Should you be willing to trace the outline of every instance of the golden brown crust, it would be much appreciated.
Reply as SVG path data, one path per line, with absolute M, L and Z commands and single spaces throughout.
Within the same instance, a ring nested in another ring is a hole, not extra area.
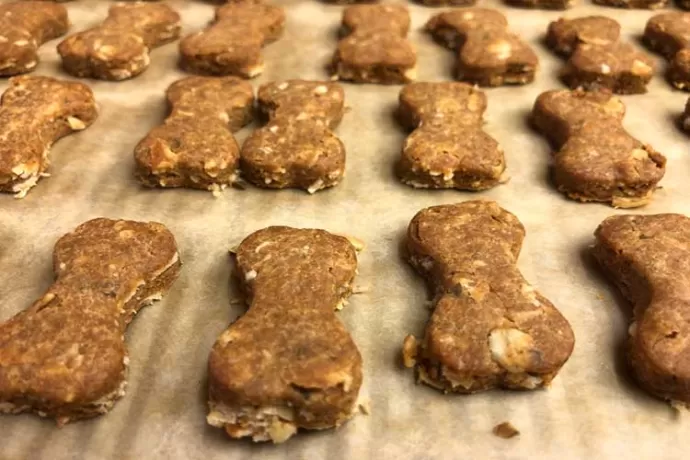
M 690 218 L 677 214 L 659 214 L 655 215 L 621 215 L 609 217 L 600 224 L 595 233 L 596 241 L 593 254 L 623 294 L 633 305 L 633 318 L 629 329 L 628 356 L 637 379 L 642 387 L 656 396 L 690 406 L 690 302 L 687 295 L 687 287 L 690 282 Z
M 447 392 L 470 393 L 498 387 L 514 389 L 533 389 L 547 386 L 570 356 L 574 345 L 573 333 L 567 321 L 549 301 L 527 283 L 515 266 L 524 236 L 524 228 L 516 217 L 490 201 L 469 201 L 463 203 L 426 208 L 419 212 L 409 224 L 407 240 L 408 260 L 436 292 L 434 309 L 422 340 L 417 345 L 412 337 L 405 340 L 404 356 L 409 364 L 416 363 L 418 380 Z
M 398 118 L 406 128 L 414 130 L 406 140 L 398 167 L 398 175 L 403 182 L 414 187 L 425 188 L 453 188 L 463 190 L 482 190 L 498 185 L 505 168 L 505 159 L 502 150 L 496 141 L 482 130 L 482 115 L 486 108 L 486 97 L 484 93 L 465 83 L 453 82 L 443 82 L 427 83 L 419 82 L 406 85 L 401 91 L 399 97 Z
M 301 188 L 311 193 L 336 185 L 343 178 L 345 169 L 345 148 L 339 138 L 331 131 L 340 121 L 344 113 L 344 91 L 340 85 L 333 82 L 294 80 L 264 84 L 258 91 L 259 110 L 270 119 L 265 126 L 253 132 L 243 144 L 241 152 L 241 167 L 243 178 L 260 188 Z
M 252 78 L 261 74 L 264 67 L 261 48 L 267 44 L 276 40 L 282 35 L 285 21 L 285 11 L 280 7 L 264 4 L 258 1 L 242 1 L 238 2 L 229 2 L 217 9 L 215 20 L 205 29 L 184 38 L 180 44 L 181 66 L 184 70 L 205 75 L 233 75 L 245 78 Z
M 416 51 L 406 38 L 410 25 L 410 16 L 407 7 L 400 5 L 354 5 L 346 8 L 343 13 L 342 28 L 346 36 L 340 40 L 332 60 L 332 69 L 335 78 L 358 83 L 399 84 L 410 82 L 415 79 L 416 67 Z
M 25 1 L 21 2 L 11 2 L 0 5 L 0 76 L 10 76 L 29 72 L 35 69 L 38 63 L 38 49 L 45 42 L 59 37 L 65 34 L 69 27 L 69 23 L 67 11 L 63 6 L 51 3 L 39 1 Z
M 538 58 L 531 48 L 515 34 L 509 32 L 506 18 L 497 10 L 481 8 L 472 8 L 468 9 L 455 9 L 440 13 L 431 17 L 425 27 L 436 41 L 453 50 L 457 50 L 456 79 L 484 86 L 497 86 L 507 84 L 525 84 L 533 81 L 538 67 Z
M 149 50 L 178 39 L 181 30 L 179 14 L 168 6 L 162 3 L 139 2 L 117 3 L 110 7 L 108 16 L 101 25 L 75 34 L 68 37 L 57 46 L 65 70 L 72 75 L 79 77 L 119 81 L 137 76 L 148 68 L 150 61 Z
M 67 135 L 84 129 L 93 123 L 97 116 L 97 110 L 91 89 L 84 84 L 43 77 L 22 76 L 11 78 L 9 87 L 4 93 L 0 102 L 0 192 L 15 193 L 18 198 L 24 197 L 40 178 L 47 175 L 49 149 L 55 141 Z
M 533 108 L 531 120 L 536 129 L 548 138 L 556 151 L 554 155 L 553 174 L 557 187 L 569 197 L 576 200 L 606 202 L 615 207 L 635 207 L 647 204 L 665 172 L 666 158 L 650 146 L 642 143 L 630 135 L 621 124 L 625 111 L 623 103 L 608 91 L 557 90 L 544 92 L 538 97 Z
M 251 234 L 241 243 L 236 252 L 238 277 L 246 294 L 249 310 L 218 338 L 209 356 L 209 424 L 224 428 L 231 437 L 251 436 L 254 441 L 284 442 L 299 429 L 325 429 L 339 426 L 352 415 L 362 380 L 361 357 L 351 337 L 334 313 L 349 295 L 357 264 L 355 249 L 347 239 L 321 230 L 270 227 Z
M 669 82 L 678 89 L 690 90 L 690 13 L 674 12 L 656 14 L 647 22 L 643 36 L 643 40 L 649 48 L 665 57 L 669 62 L 666 76 Z
M 13 413 L 29 411 L 54 418 L 61 425 L 77 419 L 95 416 L 107 412 L 118 398 L 124 395 L 125 375 L 128 360 L 123 335 L 127 325 L 140 308 L 159 298 L 171 286 L 179 271 L 180 263 L 173 235 L 161 224 L 98 218 L 85 223 L 56 242 L 53 259 L 56 280 L 46 293 L 30 307 L 0 325 L 0 412 Z
M 253 90 L 250 84 L 235 77 L 188 77 L 172 84 L 166 92 L 171 112 L 163 124 L 153 129 L 135 148 L 134 155 L 136 164 L 135 175 L 144 185 L 152 187 L 190 187 L 218 192 L 235 181 L 239 160 L 239 147 L 232 133 L 251 122 L 254 99 Z

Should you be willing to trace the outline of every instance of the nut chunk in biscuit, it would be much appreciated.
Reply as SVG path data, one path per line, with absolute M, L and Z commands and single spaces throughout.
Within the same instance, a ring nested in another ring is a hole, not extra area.
M 322 230 L 269 227 L 253 233 L 241 243 L 236 252 L 237 272 L 250 309 L 217 338 L 209 357 L 209 424 L 223 429 L 233 438 L 251 437 L 255 441 L 283 442 L 296 433 L 298 429 L 322 430 L 339 426 L 353 416 L 362 379 L 362 360 L 356 345 L 333 311 L 341 307 L 351 292 L 357 266 L 356 249 L 347 239 Z
M 264 64 L 261 52 L 262 47 L 276 40 L 282 35 L 285 22 L 285 11 L 280 7 L 264 4 L 260 2 L 241 1 L 229 3 L 218 8 L 214 20 L 206 29 L 185 37 L 180 44 L 181 59 L 180 64 L 183 69 L 194 73 L 210 75 L 233 75 L 245 78 L 254 78 L 263 72 Z
M 628 331 L 628 357 L 637 380 L 644 389 L 661 398 L 690 407 L 690 298 L 687 293 L 690 282 L 690 218 L 677 214 L 659 214 L 655 215 L 619 215 L 606 218 L 595 231 L 596 243 L 593 249 L 593 255 L 623 294 L 633 305 L 632 321 Z
M 441 44 L 457 52 L 456 79 L 484 86 L 498 86 L 508 84 L 525 84 L 533 81 L 538 67 L 538 58 L 532 49 L 515 34 L 509 32 L 506 18 L 498 10 L 480 8 L 454 9 L 432 16 L 425 26 L 426 30 Z
M 643 40 L 649 48 L 665 57 L 669 62 L 666 74 L 667 80 L 674 86 L 679 89 L 690 91 L 690 13 L 669 12 L 656 15 L 649 19 L 644 30 Z
M 69 27 L 69 23 L 67 11 L 63 6 L 41 1 L 26 1 L 24 2 L 11 2 L 0 5 L 0 76 L 8 76 L 20 74 L 32 71 L 38 65 L 38 49 L 42 44 L 65 34 Z
M 9 88 L 4 92 L 0 101 L 0 192 L 15 193 L 18 198 L 24 197 L 40 178 L 48 175 L 46 171 L 49 165 L 48 154 L 53 143 L 64 136 L 84 129 L 93 123 L 97 116 L 97 110 L 92 91 L 84 84 L 59 80 L 47 77 L 20 76 L 11 79 Z
M 108 16 L 101 25 L 69 36 L 59 44 L 58 49 L 65 70 L 72 75 L 79 77 L 118 81 L 134 77 L 145 71 L 150 63 L 150 50 L 175 40 L 179 37 L 181 29 L 179 14 L 167 5 L 159 3 L 130 2 L 132 3 L 117 3 L 110 7 Z
M 126 375 L 129 360 L 124 340 L 125 329 L 139 309 L 160 298 L 169 289 L 179 272 L 180 262 L 174 237 L 163 224 L 98 218 L 84 223 L 57 241 L 52 261 L 57 278 L 45 294 L 31 306 L 0 325 L 0 413 L 35 412 L 55 419 L 59 425 L 108 412 L 125 393 Z
M 446 392 L 471 393 L 499 387 L 530 390 L 547 386 L 569 358 L 574 346 L 574 337 L 569 323 L 554 306 L 523 278 L 516 265 L 525 233 L 523 226 L 517 218 L 491 201 L 469 201 L 463 203 L 430 207 L 422 210 L 414 217 L 408 228 L 407 247 L 409 262 L 429 283 L 435 291 L 435 306 L 423 338 L 419 341 L 410 335 L 404 340 L 403 355 L 406 367 L 416 366 L 418 380 Z
M 243 144 L 241 152 L 241 170 L 244 179 L 259 187 L 270 188 L 301 188 L 311 193 L 338 184 L 344 175 L 345 163 L 345 147 L 339 138 L 331 131 L 340 121 L 344 112 L 344 91 L 338 83 L 300 80 L 288 80 L 281 82 L 274 82 L 263 85 L 258 92 L 259 108 L 269 120 L 265 126 L 253 132 Z
M 646 86 L 654 75 L 655 65 L 651 57 L 637 49 L 632 44 L 619 41 L 620 25 L 612 19 L 601 16 L 588 16 L 572 19 L 562 18 L 550 23 L 546 37 L 547 46 L 558 54 L 569 58 L 561 74 L 562 81 L 572 88 L 583 88 L 588 90 L 606 88 L 616 93 L 625 94 L 646 93 Z
M 665 172 L 666 157 L 649 146 L 632 137 L 622 126 L 625 108 L 622 102 L 608 91 L 557 90 L 544 92 L 536 100 L 531 117 L 532 125 L 546 137 L 554 148 L 553 176 L 558 189 L 572 199 L 584 202 L 604 202 L 620 208 L 631 208 L 647 204 Z
M 496 141 L 482 130 L 482 115 L 486 108 L 486 97 L 484 93 L 468 84 L 457 82 L 419 82 L 405 86 L 399 96 L 398 119 L 405 127 L 413 131 L 406 139 L 397 169 L 401 182 L 419 188 L 452 188 L 464 190 L 482 190 L 498 185 L 505 168 L 505 160 L 503 152 Z
M 195 77 L 179 80 L 171 85 L 166 93 L 171 112 L 163 124 L 155 128 L 136 146 L 134 154 L 136 164 L 135 175 L 144 185 L 151 187 L 188 187 L 218 192 L 234 182 L 239 162 L 239 147 L 232 133 L 251 122 L 254 99 L 253 90 L 250 84 L 235 77 Z
M 344 10 L 342 18 L 342 31 L 347 35 L 339 41 L 331 63 L 334 78 L 357 83 L 400 84 L 412 81 L 416 78 L 416 53 L 414 48 L 406 38 L 410 25 L 410 16 L 407 7 L 400 5 L 384 4 L 386 5 L 353 5 Z

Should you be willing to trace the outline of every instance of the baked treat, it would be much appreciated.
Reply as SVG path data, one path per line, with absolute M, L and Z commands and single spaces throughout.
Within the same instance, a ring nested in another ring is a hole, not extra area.
M 48 155 L 50 148 L 55 141 L 76 131 L 81 131 L 93 123 L 97 116 L 97 109 L 91 88 L 83 84 L 44 77 L 18 76 L 11 79 L 9 88 L 4 92 L 0 101 L 0 192 L 15 193 L 17 198 L 23 198 L 40 178 L 48 176 L 46 172 L 49 165 Z
M 690 90 L 690 13 L 672 12 L 657 14 L 648 20 L 644 31 L 643 40 L 649 48 L 665 57 L 669 62 L 666 75 L 669 82 L 678 89 Z
M 430 207 L 418 212 L 409 225 L 406 244 L 408 261 L 428 282 L 435 295 L 432 315 L 421 341 L 410 335 L 404 340 L 403 359 L 407 367 L 415 366 L 418 380 L 445 392 L 472 393 L 497 387 L 530 390 L 548 386 L 569 357 L 574 347 L 574 335 L 568 322 L 553 305 L 525 280 L 516 266 L 525 232 L 520 220 L 491 201 L 469 201 L 461 203 Z
M 598 5 L 612 7 L 632 9 L 657 9 L 665 7 L 668 3 L 668 0 L 593 0 L 593 3 Z
M 344 112 L 344 91 L 338 83 L 330 82 L 295 80 L 264 84 L 258 91 L 259 109 L 268 120 L 267 124 L 253 132 L 244 142 L 241 152 L 241 170 L 244 179 L 259 187 L 279 189 L 286 188 L 301 188 L 311 193 L 338 184 L 345 174 L 345 148 L 342 142 L 331 130 L 339 124 Z
M 426 6 L 434 7 L 445 6 L 454 6 L 459 7 L 468 6 L 472 6 L 476 4 L 478 0 L 415 0 L 416 2 Z
M 181 29 L 179 13 L 163 3 L 140 2 L 117 3 L 110 7 L 108 16 L 101 25 L 78 33 L 68 37 L 57 46 L 65 70 L 72 75 L 79 77 L 118 81 L 134 77 L 145 71 L 150 63 L 150 50 L 175 40 L 179 37 Z
M 654 75 L 655 65 L 651 57 L 635 48 L 631 44 L 619 41 L 620 26 L 615 20 L 601 16 L 587 16 L 573 19 L 562 18 L 550 23 L 546 37 L 547 46 L 558 54 L 569 58 L 561 74 L 562 81 L 571 88 L 582 88 L 589 90 L 605 88 L 620 94 L 646 93 L 646 86 Z
M 531 48 L 515 34 L 509 32 L 506 18 L 498 10 L 481 8 L 455 9 L 440 13 L 431 17 L 425 27 L 437 42 L 457 52 L 456 79 L 484 86 L 497 86 L 507 84 L 525 84 L 533 81 L 538 67 L 538 58 Z
M 350 294 L 357 267 L 355 247 L 345 238 L 321 230 L 269 227 L 251 234 L 241 243 L 236 252 L 237 274 L 250 309 L 222 333 L 214 345 L 209 357 L 209 412 L 207 419 L 209 424 L 223 429 L 233 438 L 251 437 L 255 441 L 283 442 L 296 433 L 298 429 L 322 430 L 339 426 L 353 415 L 362 381 L 362 361 L 358 348 L 333 311 L 341 308 Z
M 205 75 L 233 75 L 245 78 L 253 78 L 263 73 L 264 65 L 261 50 L 263 46 L 278 39 L 282 35 L 285 22 L 285 11 L 280 7 L 269 5 L 256 1 L 240 1 L 227 3 L 216 10 L 215 19 L 206 29 L 186 37 L 180 42 L 181 66 L 184 70 Z
M 419 188 L 451 188 L 463 190 L 483 190 L 498 185 L 505 168 L 505 160 L 503 152 L 496 141 L 482 130 L 482 116 L 487 104 L 485 94 L 468 84 L 457 82 L 419 82 L 406 85 L 400 93 L 397 115 L 401 124 L 412 132 L 405 141 L 397 168 L 398 175 L 403 183 Z
M 685 109 L 681 117 L 680 121 L 680 125 L 683 130 L 689 133 L 690 133 L 690 97 L 685 105 Z
M 332 61 L 332 71 L 334 79 L 346 80 L 358 83 L 399 84 L 410 82 L 416 78 L 416 50 L 406 38 L 410 25 L 410 16 L 407 7 L 401 5 L 385 4 L 383 5 L 353 5 L 344 10 L 342 20 L 342 33 L 344 37 L 339 42 Z
M 635 376 L 642 387 L 656 396 L 690 408 L 690 366 L 687 361 L 688 351 L 687 339 L 690 335 L 690 324 L 686 319 L 690 310 L 690 302 L 686 293 L 690 277 L 690 218 L 677 214 L 659 214 L 655 215 L 617 215 L 605 219 L 595 232 L 596 240 L 592 253 L 621 292 L 633 305 L 632 320 L 628 330 L 628 358 Z
M 176 81 L 168 89 L 166 94 L 170 109 L 170 114 L 163 124 L 153 129 L 135 148 L 134 155 L 136 165 L 135 175 L 142 184 L 151 187 L 188 187 L 218 192 L 235 181 L 239 164 L 239 145 L 232 134 L 252 121 L 254 98 L 252 86 L 245 81 L 234 77 L 205 77 L 195 76 Z
M 0 76 L 11 76 L 33 71 L 38 63 L 38 49 L 43 43 L 66 34 L 69 27 L 67 11 L 63 6 L 51 3 L 39 1 L 24 1 L 7 3 L 0 5 Z
M 505 3 L 511 6 L 526 8 L 553 10 L 561 10 L 568 9 L 574 6 L 577 0 L 505 0 Z
M 622 102 L 608 91 L 558 90 L 544 92 L 537 98 L 532 112 L 531 121 L 534 127 L 546 137 L 554 148 L 553 178 L 559 190 L 572 199 L 587 202 L 591 201 L 608 203 L 615 207 L 630 208 L 647 204 L 665 172 L 666 158 L 650 146 L 635 139 L 624 129 L 621 123 L 625 113 L 625 108 Z
M 141 307 L 161 298 L 178 276 L 180 262 L 174 237 L 163 224 L 98 218 L 84 223 L 57 241 L 54 251 L 53 262 L 56 278 L 46 293 L 29 308 L 0 324 L 0 413 L 34 412 L 41 416 L 54 418 L 58 425 L 106 413 L 125 393 L 128 358 L 124 337 L 126 327 Z

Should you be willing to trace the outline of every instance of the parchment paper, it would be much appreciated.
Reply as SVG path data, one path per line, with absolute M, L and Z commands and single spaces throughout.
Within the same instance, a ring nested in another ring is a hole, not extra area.
M 127 332 L 131 363 L 128 392 L 108 415 L 58 428 L 34 415 L 0 416 L 0 459 L 90 459 L 367 458 L 424 459 L 457 458 L 677 458 L 685 454 L 690 422 L 685 414 L 677 415 L 668 405 L 647 395 L 631 381 L 622 354 L 630 308 L 596 269 L 586 252 L 595 228 L 606 216 L 619 212 L 605 205 L 575 203 L 564 198 L 548 181 L 549 149 L 544 139 L 527 127 L 526 118 L 538 93 L 561 86 L 556 76 L 564 62 L 543 47 L 541 40 L 548 23 L 564 13 L 507 8 L 495 1 L 482 0 L 481 6 L 500 8 L 508 17 L 513 30 L 520 33 L 538 52 L 542 64 L 535 84 L 487 90 L 489 101 L 485 129 L 504 146 L 511 182 L 482 193 L 415 190 L 399 183 L 393 172 L 405 135 L 392 117 L 400 87 L 346 85 L 346 99 L 351 108 L 337 132 L 347 147 L 346 179 L 336 188 L 310 196 L 303 191 L 226 190 L 219 199 L 199 190 L 143 190 L 133 178 L 132 151 L 137 142 L 166 116 L 164 89 L 184 74 L 177 70 L 177 43 L 153 51 L 150 69 L 134 80 L 118 83 L 91 81 L 101 111 L 97 122 L 87 130 L 59 141 L 52 150 L 52 177 L 42 180 L 23 201 L 0 195 L 0 321 L 29 306 L 52 282 L 51 258 L 54 241 L 80 223 L 98 216 L 165 222 L 177 238 L 184 264 L 180 277 L 163 301 L 141 311 Z M 360 258 L 358 284 L 369 292 L 355 296 L 340 315 L 363 354 L 365 378 L 362 397 L 370 401 L 371 416 L 358 416 L 337 431 L 301 434 L 279 447 L 232 440 L 206 424 L 206 364 L 210 347 L 231 320 L 245 311 L 229 283 L 231 266 L 227 250 L 253 231 L 272 224 L 320 228 L 356 236 L 368 244 Z M 410 332 L 420 336 L 428 317 L 425 286 L 399 255 L 404 232 L 412 216 L 423 207 L 478 198 L 493 199 L 518 216 L 528 230 L 519 265 L 524 274 L 569 320 L 576 334 L 575 351 L 549 390 L 524 393 L 493 391 L 470 396 L 451 396 L 414 383 L 412 372 L 399 367 L 401 340 Z M 651 204 L 633 213 L 678 212 L 690 214 L 688 138 L 673 125 L 686 100 L 686 94 L 672 91 L 661 75 L 666 63 L 659 59 L 659 70 L 646 95 L 626 96 L 626 128 L 668 156 L 668 170 Z M 333 52 L 342 8 L 308 0 L 285 1 L 288 17 L 285 37 L 265 49 L 266 72 L 252 84 L 287 78 L 327 78 L 323 68 Z M 435 9 L 410 5 L 414 26 L 409 38 L 419 50 L 419 80 L 450 80 L 454 54 L 431 41 L 420 29 Z M 625 11 L 594 6 L 583 1 L 565 15 L 605 14 L 621 22 L 626 39 L 638 40 L 651 11 Z M 66 4 L 75 31 L 99 23 L 105 16 L 109 1 L 82 0 Z M 213 16 L 213 6 L 200 1 L 170 1 L 182 14 L 185 34 L 198 30 Z M 60 70 L 55 41 L 44 46 L 36 74 L 67 76 Z M 508 441 L 491 435 L 492 426 L 510 420 L 522 433 Z M 254 128 L 250 125 L 238 135 L 241 140 Z

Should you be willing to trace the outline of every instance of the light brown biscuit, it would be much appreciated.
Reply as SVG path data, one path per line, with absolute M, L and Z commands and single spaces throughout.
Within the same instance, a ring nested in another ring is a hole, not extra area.
M 424 27 L 439 43 L 457 52 L 456 79 L 484 86 L 497 86 L 507 84 L 525 84 L 533 81 L 538 67 L 538 58 L 531 48 L 515 34 L 509 32 L 506 18 L 498 10 L 480 8 L 454 9 L 432 16 Z
M 295 80 L 264 84 L 258 91 L 259 110 L 268 118 L 268 123 L 251 134 L 242 145 L 240 164 L 243 178 L 261 188 L 300 188 L 312 193 L 338 184 L 345 174 L 345 148 L 342 142 L 331 130 L 339 124 L 344 112 L 344 91 L 338 83 L 330 82 Z
M 435 293 L 433 313 L 421 341 L 410 335 L 404 341 L 403 356 L 406 367 L 415 366 L 418 380 L 445 392 L 472 393 L 498 387 L 530 390 L 547 386 L 569 358 L 574 346 L 574 335 L 568 322 L 553 305 L 523 278 L 516 265 L 525 232 L 520 220 L 491 201 L 470 201 L 462 203 L 430 207 L 420 211 L 409 224 L 407 239 L 408 261 L 425 278 Z
M 476 4 L 478 0 L 413 0 L 416 2 L 426 6 L 435 7 L 448 6 L 461 7 L 472 6 Z
M 595 232 L 596 243 L 593 249 L 593 255 L 623 294 L 633 305 L 632 320 L 628 330 L 628 358 L 636 378 L 644 389 L 661 398 L 690 407 L 690 364 L 688 360 L 690 332 L 690 303 L 687 292 L 690 281 L 690 218 L 677 214 L 659 214 L 655 215 L 617 215 L 605 219 Z
M 585 202 L 591 201 L 608 203 L 615 207 L 630 208 L 647 204 L 665 172 L 666 157 L 649 146 L 632 137 L 622 126 L 625 108 L 622 102 L 608 91 L 559 90 L 542 93 L 536 100 L 532 113 L 531 121 L 535 128 L 548 138 L 554 148 L 553 177 L 558 189 L 570 198 Z
M 643 40 L 649 48 L 665 57 L 669 62 L 666 75 L 669 82 L 678 89 L 690 91 L 690 13 L 670 12 L 656 15 L 649 19 L 644 30 Z
M 153 129 L 136 147 L 134 153 L 136 166 L 135 175 L 142 184 L 151 187 L 185 187 L 209 190 L 217 193 L 235 181 L 239 164 L 239 148 L 233 133 L 252 121 L 254 97 L 252 85 L 235 77 L 188 77 L 172 84 L 167 91 L 170 114 L 163 124 Z
M 416 78 L 416 51 L 406 38 L 410 24 L 410 17 L 407 7 L 400 5 L 354 5 L 346 8 L 343 13 L 342 24 L 342 31 L 345 36 L 339 42 L 331 64 L 334 78 L 359 83 L 398 84 L 410 82 Z
M 484 93 L 465 83 L 453 82 L 420 82 L 406 85 L 399 94 L 398 118 L 406 128 L 413 131 L 405 141 L 397 171 L 402 182 L 417 188 L 451 188 L 463 190 L 482 190 L 498 185 L 505 168 L 505 160 L 503 152 L 496 141 L 482 130 L 482 115 L 486 108 L 486 97 Z
M 56 419 L 58 425 L 108 412 L 117 400 L 125 394 L 127 366 L 129 361 L 124 339 L 125 328 L 140 308 L 162 297 L 179 274 L 180 262 L 174 237 L 163 224 L 98 218 L 85 223 L 56 242 L 53 258 L 56 279 L 46 293 L 30 307 L 0 325 L 0 412 L 13 414 L 28 411 Z
M 573 19 L 561 18 L 549 24 L 545 42 L 556 53 L 569 58 L 565 67 L 561 73 L 562 80 L 573 89 L 581 87 L 588 90 L 605 88 L 620 94 L 646 93 L 646 86 L 654 75 L 655 65 L 651 57 L 638 50 L 630 44 L 619 41 L 620 25 L 612 19 L 601 16 L 587 16 Z
M 92 91 L 84 84 L 45 77 L 22 76 L 11 78 L 9 87 L 3 94 L 0 104 L 0 192 L 15 193 L 18 198 L 23 198 L 41 177 L 49 176 L 46 172 L 49 166 L 48 153 L 53 143 L 64 136 L 84 129 L 93 123 L 97 116 L 97 110 Z
M 59 44 L 58 49 L 65 70 L 72 75 L 79 77 L 118 81 L 134 77 L 145 71 L 150 63 L 150 50 L 175 40 L 179 37 L 181 29 L 179 14 L 167 5 L 160 3 L 129 2 L 131 3 L 117 3 L 110 7 L 108 16 L 101 25 L 70 36 Z
M 39 1 L 26 1 L 24 2 L 11 2 L 0 5 L 0 76 L 10 76 L 25 73 L 34 70 L 38 62 L 38 49 L 44 43 L 65 34 L 69 27 L 67 11 L 63 6 Z
M 282 8 L 257 2 L 242 1 L 225 4 L 217 9 L 215 19 L 206 29 L 186 37 L 180 43 L 181 60 L 180 64 L 183 69 L 191 72 L 210 75 L 232 75 L 248 78 L 256 77 L 263 72 L 264 64 L 260 49 L 267 44 L 276 40 L 282 35 L 285 21 L 285 13 Z
M 250 309 L 226 330 L 215 343 L 209 357 L 209 406 L 208 423 L 225 430 L 230 437 L 250 437 L 255 441 L 283 442 L 296 433 L 298 429 L 322 430 L 339 426 L 353 415 L 362 379 L 362 360 L 356 345 L 333 311 L 342 307 L 350 294 L 357 267 L 356 250 L 347 239 L 321 230 L 269 227 L 253 233 L 242 242 L 236 251 L 237 273 Z

